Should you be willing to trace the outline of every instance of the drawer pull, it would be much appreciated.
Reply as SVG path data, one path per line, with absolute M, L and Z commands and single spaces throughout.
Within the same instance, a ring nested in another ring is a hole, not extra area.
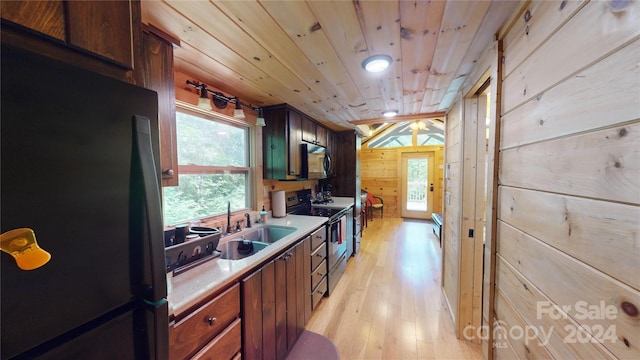
M 318 289 L 317 294 L 324 295 L 324 291 L 319 290 Z
M 209 317 L 207 320 L 210 326 L 214 326 L 213 325 L 217 320 L 217 318 L 213 317 Z
M 320 272 L 319 273 L 318 271 L 317 276 L 322 277 L 324 277 L 324 274 Z
M 324 258 L 324 255 L 320 253 L 319 253 L 315 255 L 317 257 Z

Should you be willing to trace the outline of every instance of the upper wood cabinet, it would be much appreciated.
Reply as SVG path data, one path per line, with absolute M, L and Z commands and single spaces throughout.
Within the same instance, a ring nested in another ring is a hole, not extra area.
M 306 117 L 303 117 L 302 124 L 302 140 L 307 142 L 314 143 L 315 145 L 316 139 L 316 123 L 314 122 L 310 119 Z
M 1 18 L 9 22 L 3 24 L 3 40 L 6 35 L 20 45 L 81 67 L 136 84 L 141 84 L 142 71 L 137 69 L 142 63 L 141 46 L 141 12 L 139 0 L 119 1 L 68 1 L 55 0 L 51 1 L 0 1 Z M 6 34 L 4 25 L 8 24 L 19 25 L 9 30 L 10 34 Z M 19 32 L 23 27 L 34 32 Z
M 318 124 L 313 120 L 303 115 L 302 120 L 302 140 L 307 142 L 325 147 L 327 146 L 327 129 L 322 126 Z
M 102 57 L 128 69 L 134 69 L 133 57 L 134 49 L 132 19 L 132 1 L 65 1 L 67 15 L 66 20 L 67 26 L 67 43 Z M 141 5 L 136 1 L 137 6 Z
M 263 108 L 266 125 L 263 129 L 263 164 L 264 168 L 263 177 L 266 179 L 277 179 L 281 180 L 294 179 L 300 176 L 301 167 L 300 152 L 300 148 L 302 132 L 301 128 L 302 114 L 291 108 L 286 105 L 278 105 Z
M 316 138 L 317 144 L 321 146 L 328 147 L 329 143 L 328 136 L 329 130 L 323 127 L 324 126 L 317 125 L 316 130 Z
M 64 5 L 62 0 L 52 0 L 50 1 L 4 1 L 0 2 L 0 12 L 2 19 L 8 20 L 15 23 L 62 41 L 66 41 Z
M 144 86 L 158 92 L 158 117 L 160 128 L 161 158 L 161 169 L 163 186 L 178 186 L 178 173 L 176 127 L 176 112 L 173 61 L 173 44 L 179 41 L 152 27 L 146 27 L 143 37 L 144 51 Z
M 264 179 L 290 180 L 298 178 L 301 174 L 301 150 L 300 145 L 304 141 L 326 147 L 330 147 L 330 140 L 333 133 L 296 109 L 286 104 L 281 104 L 263 108 L 266 125 L 263 129 L 263 149 Z
M 300 147 L 302 140 L 301 138 L 302 134 L 301 128 L 302 124 L 302 115 L 294 110 L 289 109 L 286 111 L 287 123 L 286 129 L 287 131 L 287 136 L 288 150 L 289 154 L 288 159 L 289 175 L 297 176 L 301 175 L 301 158 Z

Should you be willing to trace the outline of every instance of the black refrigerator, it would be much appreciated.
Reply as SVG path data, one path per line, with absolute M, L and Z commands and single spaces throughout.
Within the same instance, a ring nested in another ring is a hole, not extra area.
M 168 359 L 168 312 L 159 167 L 159 141 L 157 93 L 3 44 L 1 51 L 1 96 L 0 229 L 2 234 L 21 228 L 32 228 L 39 246 L 52 255 L 48 263 L 32 270 L 21 270 L 8 250 L 0 253 L 0 298 L 1 358 L 86 359 Z M 5 251 L 18 243 L 2 242 Z

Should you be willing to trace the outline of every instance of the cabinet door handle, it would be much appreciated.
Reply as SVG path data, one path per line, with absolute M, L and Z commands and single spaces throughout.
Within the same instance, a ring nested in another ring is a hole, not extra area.
M 213 325 L 217 320 L 217 318 L 213 317 L 208 317 L 208 319 L 207 320 L 210 326 L 214 326 Z

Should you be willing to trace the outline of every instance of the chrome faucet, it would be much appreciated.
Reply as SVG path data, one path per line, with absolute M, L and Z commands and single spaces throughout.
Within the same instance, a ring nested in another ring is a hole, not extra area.
M 245 213 L 244 215 L 246 218 L 247 228 L 251 228 L 251 224 L 250 215 L 249 213 Z
M 231 214 L 230 207 L 230 202 L 228 202 L 227 220 L 227 224 L 226 233 L 228 234 L 232 232 L 231 228 L 230 219 Z

